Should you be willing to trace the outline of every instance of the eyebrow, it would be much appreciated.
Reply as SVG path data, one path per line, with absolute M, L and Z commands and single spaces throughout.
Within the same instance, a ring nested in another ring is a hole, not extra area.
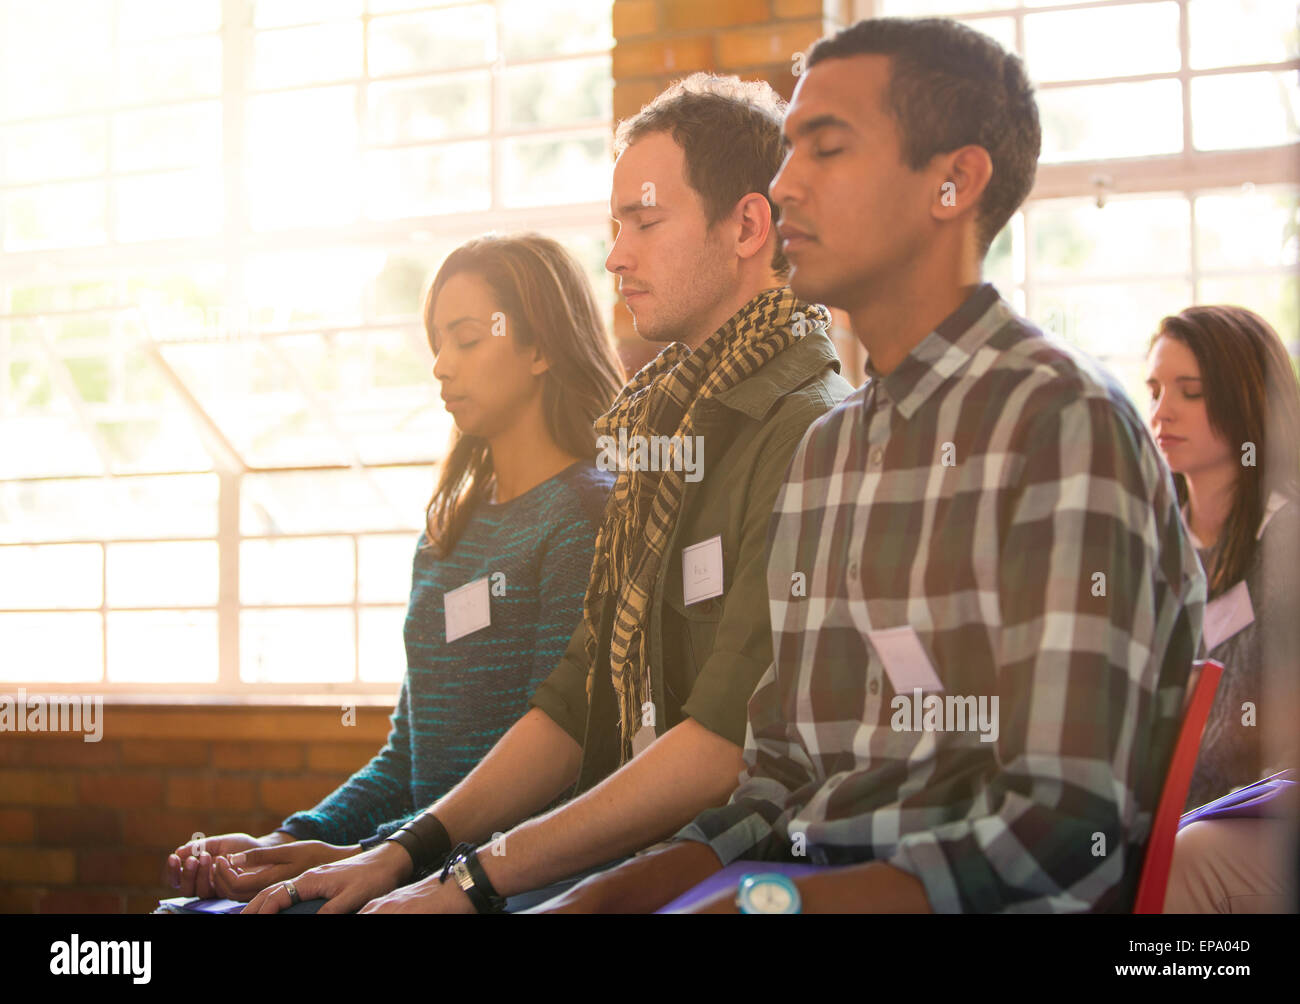
M 611 219 L 617 221 L 621 215 L 631 215 L 644 212 L 651 210 L 662 210 L 666 207 L 656 199 L 655 205 L 646 206 L 639 202 L 628 203 L 618 208 L 615 212 L 611 214 Z
M 449 332 L 465 322 L 476 322 L 480 324 L 486 324 L 480 318 L 470 315 L 464 315 L 450 322 L 446 326 L 446 330 Z M 440 333 L 440 329 L 434 324 L 430 333 L 431 339 L 436 339 Z
M 842 128 L 852 130 L 852 125 L 847 121 L 830 113 L 824 113 L 800 123 L 794 130 L 795 135 L 801 137 L 825 128 Z M 783 126 L 782 135 L 783 145 L 789 145 L 792 140 Z
M 1203 378 L 1190 376 L 1179 376 L 1174 378 L 1173 383 L 1199 382 L 1203 382 Z M 1158 382 L 1153 375 L 1152 377 L 1147 378 L 1146 383 L 1148 384 L 1157 383 Z

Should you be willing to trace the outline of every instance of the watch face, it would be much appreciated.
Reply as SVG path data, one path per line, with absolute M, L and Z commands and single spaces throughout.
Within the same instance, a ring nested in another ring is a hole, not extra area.
M 780 875 L 761 875 L 745 879 L 741 886 L 738 903 L 743 912 L 758 914 L 792 914 L 800 912 L 800 903 L 796 888 L 790 880 Z

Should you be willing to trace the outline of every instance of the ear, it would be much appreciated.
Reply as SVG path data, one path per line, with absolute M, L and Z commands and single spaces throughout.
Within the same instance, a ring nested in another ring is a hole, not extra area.
M 549 362 L 542 353 L 540 347 L 535 345 L 532 349 L 532 358 L 530 364 L 530 372 L 532 375 L 539 376 L 549 370 L 550 366 Z
M 931 203 L 931 217 L 939 221 L 957 220 L 968 214 L 972 222 L 978 216 L 978 205 L 992 177 L 993 167 L 987 149 L 974 144 L 969 144 L 951 152 L 936 156 L 930 167 L 938 181 L 934 188 Z
M 736 248 L 736 253 L 743 259 L 751 258 L 763 249 L 774 230 L 771 207 L 765 197 L 758 193 L 750 193 L 741 199 L 733 213 L 733 218 L 739 226 Z

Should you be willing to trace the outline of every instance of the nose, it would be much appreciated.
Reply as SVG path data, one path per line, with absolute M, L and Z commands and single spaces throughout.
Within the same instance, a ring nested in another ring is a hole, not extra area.
M 1157 397 L 1152 400 L 1150 406 L 1150 423 L 1153 428 L 1159 428 L 1170 423 L 1175 417 L 1171 402 L 1171 397 L 1165 389 L 1161 389 Z
M 793 149 L 786 156 L 769 186 L 769 194 L 773 202 L 779 207 L 786 203 L 796 201 L 801 188 L 798 177 L 799 170 Z
M 432 374 L 437 381 L 444 384 L 452 377 L 453 373 L 451 354 L 444 345 L 443 350 L 434 356 L 434 364 L 432 370 Z
M 605 262 L 605 267 L 608 272 L 617 275 L 631 267 L 631 260 L 626 248 L 627 241 L 624 236 L 625 230 L 624 226 L 619 226 L 609 253 Z

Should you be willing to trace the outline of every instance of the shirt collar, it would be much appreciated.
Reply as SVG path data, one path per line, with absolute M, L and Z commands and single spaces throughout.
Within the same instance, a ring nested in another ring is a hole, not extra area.
M 905 420 L 909 419 L 946 380 L 966 365 L 974 353 L 1015 314 L 990 283 L 983 283 L 914 348 L 889 375 L 882 377 L 872 368 L 868 359 L 865 369 L 868 380 L 877 382 Z
M 1275 514 L 1288 502 L 1287 496 L 1275 490 L 1270 492 L 1260 524 L 1255 537 L 1256 541 L 1261 540 L 1266 527 Z M 1180 510 L 1185 531 L 1194 548 L 1198 550 L 1205 550 L 1205 546 L 1192 530 L 1187 517 L 1187 507 L 1185 503 Z

